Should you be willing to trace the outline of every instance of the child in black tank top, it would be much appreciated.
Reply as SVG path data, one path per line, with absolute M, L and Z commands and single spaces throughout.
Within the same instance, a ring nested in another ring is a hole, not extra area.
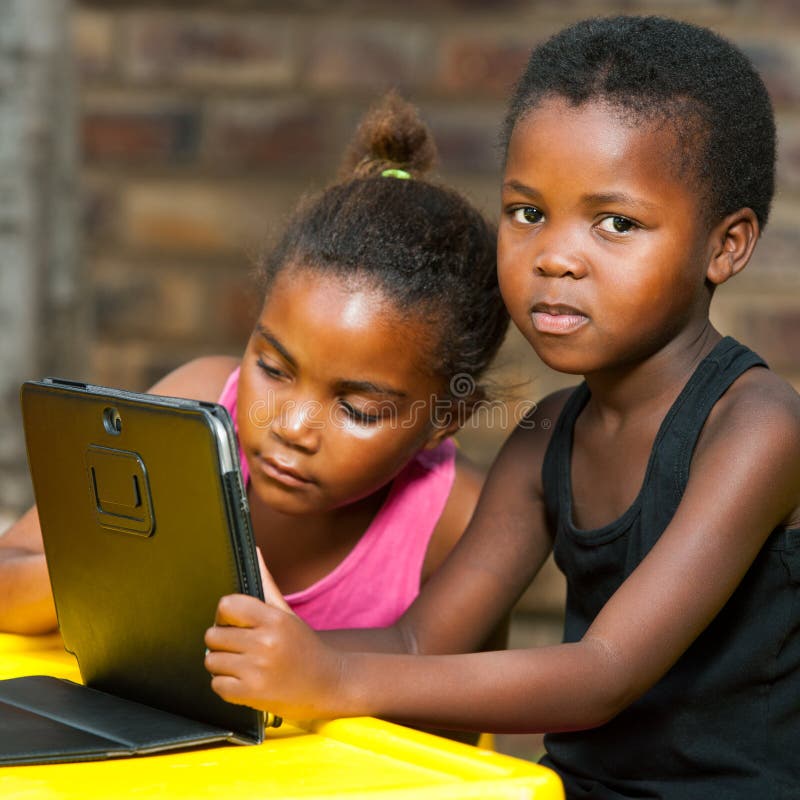
M 775 130 L 768 93 L 743 53 L 707 30 L 661 18 L 623 17 L 580 22 L 536 48 L 512 98 L 508 117 L 498 256 L 500 287 L 513 320 L 539 357 L 552 368 L 585 378 L 577 388 L 548 396 L 511 434 L 494 465 L 469 529 L 405 615 L 390 629 L 315 634 L 277 605 L 242 597 L 223 598 L 207 641 L 214 687 L 223 697 L 296 718 L 371 714 L 413 723 L 498 731 L 547 731 L 545 763 L 559 771 L 569 798 L 790 798 L 800 792 L 800 397 L 754 354 L 715 330 L 708 318 L 713 291 L 745 267 L 767 220 L 773 189 Z M 531 582 L 552 549 L 568 580 L 564 644 L 528 650 L 470 654 Z

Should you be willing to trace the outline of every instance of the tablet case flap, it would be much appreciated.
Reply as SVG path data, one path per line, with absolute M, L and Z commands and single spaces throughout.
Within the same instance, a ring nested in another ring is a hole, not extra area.
M 235 739 L 232 732 L 98 691 L 69 681 L 48 676 L 30 676 L 0 681 L 0 761 L 3 765 L 95 760 L 119 756 L 125 756 Z

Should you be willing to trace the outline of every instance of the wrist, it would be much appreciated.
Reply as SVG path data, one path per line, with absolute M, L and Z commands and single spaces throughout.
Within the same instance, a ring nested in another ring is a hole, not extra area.
M 370 668 L 370 662 L 374 661 L 374 654 L 354 652 L 337 651 L 338 661 L 338 674 L 333 696 L 333 706 L 336 710 L 334 716 L 375 716 L 378 712 L 375 703 L 375 696 L 373 682 L 369 677 L 373 672 Z

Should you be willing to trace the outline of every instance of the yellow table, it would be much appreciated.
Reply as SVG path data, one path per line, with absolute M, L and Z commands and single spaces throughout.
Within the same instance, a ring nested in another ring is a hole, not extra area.
M 358 718 L 299 726 L 285 722 L 281 728 L 269 730 L 265 743 L 251 746 L 224 745 L 158 755 L 93 762 L 0 768 L 0 797 L 17 800 L 117 798 L 215 798 L 219 800 L 281 800 L 318 798 L 356 800 L 367 798 L 460 799 L 564 800 L 560 781 L 552 771 L 529 762 L 450 741 L 371 718 Z M 0 634 L 0 679 L 26 675 L 45 674 L 76 680 L 80 679 L 75 659 L 64 651 L 58 636 L 27 637 Z

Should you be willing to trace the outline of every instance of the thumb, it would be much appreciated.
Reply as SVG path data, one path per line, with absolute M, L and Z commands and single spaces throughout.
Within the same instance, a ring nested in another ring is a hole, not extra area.
M 295 614 L 286 602 L 282 594 L 268 571 L 264 561 L 261 549 L 257 547 L 256 550 L 261 580 L 263 588 L 265 602 L 289 613 Z

